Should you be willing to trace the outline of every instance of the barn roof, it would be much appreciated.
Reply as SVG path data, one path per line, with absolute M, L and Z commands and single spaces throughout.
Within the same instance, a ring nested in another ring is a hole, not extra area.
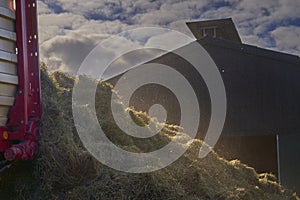
M 244 54 L 252 55 L 254 56 L 263 57 L 267 59 L 275 60 L 279 61 L 283 63 L 288 63 L 296 66 L 296 67 L 300 66 L 300 58 L 299 56 L 286 53 L 273 50 L 260 47 L 248 44 L 240 43 L 238 43 L 235 41 L 206 36 L 196 40 L 198 42 L 207 50 L 213 58 L 215 54 L 214 51 L 208 51 L 210 49 L 214 47 L 214 48 L 218 48 L 224 50 L 222 51 L 230 50 L 237 53 L 238 52 Z M 120 75 L 126 72 L 132 68 L 128 68 L 111 75 L 111 74 L 103 80 L 108 80 Z M 134 68 L 139 66 L 137 66 L 133 67 Z M 185 47 L 180 47 L 183 48 Z
M 220 38 L 226 40 L 235 41 L 233 42 L 241 43 L 241 39 L 236 28 L 232 19 L 230 18 L 226 18 L 224 19 L 212 20 L 198 21 L 188 22 L 186 23 L 189 28 L 195 37 L 197 39 L 201 39 L 206 36 L 208 36 L 216 38 Z
M 204 48 L 210 46 L 214 46 L 219 48 L 223 48 L 224 50 L 229 49 L 234 51 L 238 51 L 244 54 L 249 54 L 262 57 L 268 58 L 273 60 L 277 60 L 283 62 L 294 64 L 299 64 L 300 60 L 299 56 L 286 53 L 273 50 L 255 46 L 250 44 L 238 43 L 228 40 L 216 38 L 212 38 L 212 37 L 207 36 L 197 40 Z

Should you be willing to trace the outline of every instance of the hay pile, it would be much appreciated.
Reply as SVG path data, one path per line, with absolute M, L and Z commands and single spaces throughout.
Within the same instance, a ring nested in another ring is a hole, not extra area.
M 0 175 L 0 199 L 56 199 L 60 200 L 71 199 L 93 200 L 102 199 L 223 199 L 299 199 L 296 195 L 277 184 L 275 176 L 268 174 L 258 175 L 254 169 L 246 166 L 238 161 L 227 161 L 219 157 L 213 152 L 203 159 L 197 159 L 197 155 L 202 142 L 196 139 L 185 154 L 178 160 L 169 166 L 153 173 L 143 174 L 129 174 L 116 171 L 105 166 L 95 160 L 84 148 L 78 137 L 72 118 L 71 98 L 74 79 L 62 73 L 57 72 L 50 75 L 42 68 L 42 86 L 43 114 L 41 122 L 40 149 L 37 159 L 31 162 L 20 162 L 15 164 L 13 168 Z M 108 83 L 99 83 L 96 95 L 96 109 L 100 123 L 110 139 L 116 144 L 128 150 L 139 152 L 152 150 L 164 146 L 180 127 L 172 126 L 167 126 L 156 136 L 146 141 L 136 140 L 123 134 L 119 128 L 114 124 L 110 110 L 110 96 L 113 89 Z M 138 124 L 145 124 L 150 120 L 146 114 L 131 110 L 132 116 Z M 125 110 L 120 102 L 116 102 Z

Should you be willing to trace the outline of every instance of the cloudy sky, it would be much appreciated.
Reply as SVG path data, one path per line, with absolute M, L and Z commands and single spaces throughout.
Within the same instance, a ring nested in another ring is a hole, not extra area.
M 78 0 L 38 0 L 40 52 L 42 61 L 46 63 L 51 70 L 61 70 L 72 74 L 76 72 L 81 63 L 86 56 L 98 43 L 111 36 L 119 33 L 123 31 L 141 27 L 164 27 L 190 34 L 185 25 L 186 21 L 213 19 L 232 17 L 236 25 L 243 42 L 261 47 L 294 54 L 300 55 L 300 0 L 185 0 L 161 0 L 157 1 L 153 0 L 90 0 L 86 1 Z

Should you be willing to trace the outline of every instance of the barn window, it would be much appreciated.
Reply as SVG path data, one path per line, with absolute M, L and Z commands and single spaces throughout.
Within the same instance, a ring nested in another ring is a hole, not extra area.
M 217 34 L 216 31 L 217 33 L 217 28 L 216 26 L 212 26 L 210 27 L 204 27 L 200 28 L 200 30 L 202 34 L 203 37 L 208 36 L 216 38 Z

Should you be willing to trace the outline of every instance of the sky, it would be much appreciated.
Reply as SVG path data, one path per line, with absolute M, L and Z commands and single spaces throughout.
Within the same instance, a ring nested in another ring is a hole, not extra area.
M 74 75 L 84 59 L 94 47 L 102 41 L 121 32 L 136 28 L 147 27 L 156 27 L 167 28 L 191 35 L 184 22 L 193 21 L 226 18 L 231 17 L 237 28 L 243 43 L 249 44 L 278 51 L 294 54 L 300 56 L 300 0 L 184 0 L 161 0 L 157 1 L 153 0 L 121 0 L 117 1 L 107 0 L 91 0 L 87 1 L 77 0 L 38 0 L 39 29 L 40 59 L 48 65 L 49 70 L 60 70 Z

